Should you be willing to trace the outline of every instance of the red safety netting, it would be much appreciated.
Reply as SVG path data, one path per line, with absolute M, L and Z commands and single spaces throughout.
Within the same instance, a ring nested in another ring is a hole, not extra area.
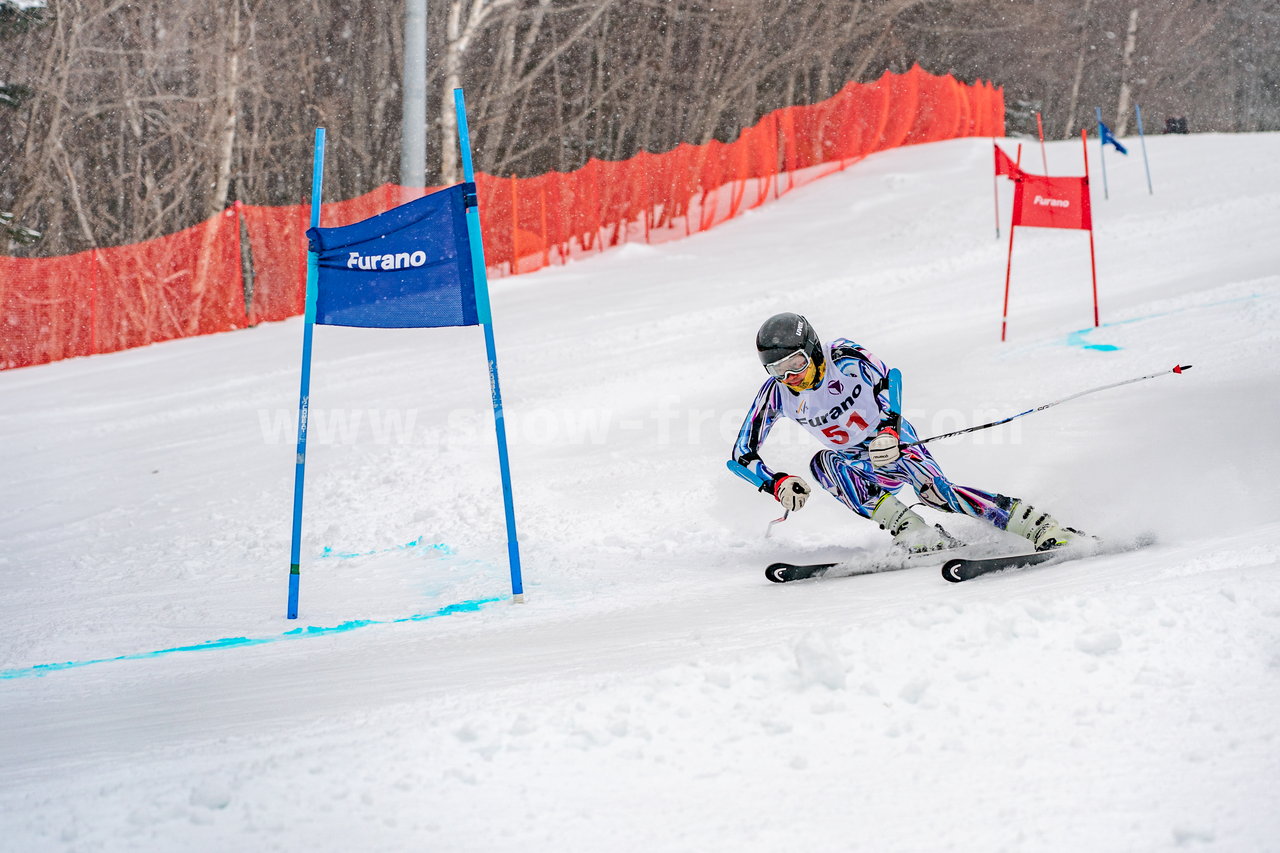
M 887 73 L 872 84 L 849 83 L 834 97 L 813 105 L 789 107 L 770 112 L 731 143 L 682 144 L 662 154 L 641 153 L 624 161 L 593 160 L 572 173 L 551 173 L 529 178 L 476 176 L 487 265 L 492 276 L 525 273 L 628 241 L 661 242 L 712 228 L 794 188 L 840 170 L 874 152 L 900 146 L 968 136 L 1004 136 L 1004 93 L 989 83 L 962 84 L 950 76 L 933 76 L 916 67 L 904 74 Z M 177 337 L 221 331 L 303 313 L 309 206 L 237 206 L 187 231 L 139 244 L 47 259 L 0 258 L 0 369 L 42 363 L 72 356 L 112 351 Z M 322 205 L 321 225 L 340 226 L 364 219 L 423 194 L 424 190 L 385 185 L 357 198 Z M 241 258 L 241 220 L 248 235 L 252 276 L 247 308 Z

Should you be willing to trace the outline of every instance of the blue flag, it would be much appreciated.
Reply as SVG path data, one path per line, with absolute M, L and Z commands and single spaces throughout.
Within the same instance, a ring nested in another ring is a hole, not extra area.
M 1111 144 L 1120 154 L 1127 155 L 1127 150 L 1113 135 L 1109 128 L 1099 120 L 1099 133 L 1102 146 L 1103 145 Z
M 475 204 L 475 183 L 463 183 L 434 193 L 365 220 L 340 228 L 313 228 L 306 231 L 310 250 L 318 256 L 316 324 L 384 328 L 414 328 L 477 325 L 478 320 L 472 261 L 465 216 L 467 203 Z

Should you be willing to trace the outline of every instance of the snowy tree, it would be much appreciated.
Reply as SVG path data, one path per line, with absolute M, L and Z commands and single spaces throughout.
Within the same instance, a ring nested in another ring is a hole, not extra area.
M 0 0 L 0 44 L 10 36 L 25 32 L 46 22 L 50 15 L 42 0 Z M 14 244 L 23 245 L 35 243 L 41 238 L 40 232 L 18 224 L 12 211 L 0 209 L 0 230 Z M 23 83 L 11 81 L 0 77 L 0 110 L 15 110 L 32 95 L 32 89 Z M 9 157 L 5 156 L 2 161 L 8 161 Z
M 849 80 L 864 82 L 913 67 L 1004 86 L 1009 133 L 1035 134 L 1038 111 L 1050 136 L 1067 139 L 1092 123 L 1095 105 L 1118 130 L 1117 106 L 1140 104 L 1151 130 L 1169 116 L 1186 116 L 1195 131 L 1280 130 L 1280 18 L 1275 0 L 745 0 L 442 0 L 428 4 L 428 139 L 437 157 L 425 179 L 435 185 L 458 177 L 451 89 L 465 87 L 477 169 L 494 175 L 529 175 L 577 169 L 593 158 L 612 160 L 671 149 L 682 142 L 730 141 L 774 108 L 828 99 Z M 317 125 L 331 129 L 325 184 L 327 198 L 351 198 L 398 179 L 403 38 L 400 3 L 383 0 L 308 0 L 304 7 L 258 0 L 143 4 L 114 0 L 0 0 L 0 207 L 44 232 L 38 252 L 61 253 L 143 240 L 194 225 L 238 199 L 254 204 L 297 204 L 307 197 L 311 140 Z

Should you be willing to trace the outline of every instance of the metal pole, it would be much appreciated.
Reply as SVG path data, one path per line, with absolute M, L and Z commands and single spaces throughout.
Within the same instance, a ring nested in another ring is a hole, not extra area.
M 1149 190 L 1149 194 L 1153 195 L 1153 191 L 1145 142 L 1145 137 L 1140 106 L 1135 103 L 1135 108 L 1137 120 L 1137 127 L 1143 152 L 1144 166 Z
M 1100 160 L 1101 168 L 1104 184 L 1104 200 L 1109 200 L 1109 193 L 1105 163 L 1105 144 L 1102 138 L 1102 121 L 1100 108 L 1095 107 L 1095 111 L 1098 129 L 1098 133 L 1100 146 Z
M 425 166 L 426 160 L 426 60 L 427 38 L 427 0 L 405 0 L 404 23 L 404 53 L 402 83 L 402 134 L 399 184 L 404 187 L 421 188 L 426 186 Z
M 995 229 L 997 241 L 1000 237 L 999 218 L 999 175 L 998 170 L 993 172 L 993 188 L 995 219 Z M 998 149 L 994 136 L 992 139 L 993 145 L 993 149 Z

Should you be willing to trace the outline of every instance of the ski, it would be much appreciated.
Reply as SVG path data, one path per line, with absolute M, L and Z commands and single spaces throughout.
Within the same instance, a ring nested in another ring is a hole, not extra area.
M 957 558 L 946 561 L 942 567 L 942 576 L 950 582 L 959 583 L 985 574 L 1010 568 L 1035 565 L 1060 557 L 1068 557 L 1066 553 L 1056 550 L 986 558 Z
M 945 553 L 904 555 L 900 560 L 880 560 L 855 568 L 849 566 L 854 560 L 808 564 L 777 562 L 769 565 L 765 571 L 766 578 L 775 583 L 785 583 L 802 580 L 859 576 L 902 570 L 919 566 L 932 557 L 945 558 Z M 1059 550 L 1024 554 L 969 558 L 953 557 L 944 561 L 941 574 L 949 581 L 959 582 L 1002 569 L 1040 564 L 1056 557 L 1066 559 L 1086 555 Z
M 778 562 L 768 566 L 765 571 L 766 577 L 772 582 L 781 583 L 824 576 L 831 569 L 841 564 L 835 562 L 803 565 Z
M 1048 562 L 1063 562 L 1107 554 L 1121 553 L 1146 547 L 1155 543 L 1155 536 L 1143 534 L 1130 541 L 1104 545 L 1096 540 L 1044 551 L 985 557 L 951 557 L 945 552 L 931 552 L 893 557 L 873 556 L 857 568 L 851 567 L 859 558 L 851 558 L 843 561 L 811 564 L 773 563 L 764 571 L 771 582 L 782 583 L 810 579 L 861 576 L 914 568 L 926 561 L 943 560 L 941 573 L 946 580 L 957 583 L 990 573 L 1012 568 L 1031 566 Z
M 834 562 L 811 564 L 794 564 L 782 562 L 776 562 L 766 567 L 765 574 L 768 580 L 777 583 L 784 583 L 801 580 L 828 577 L 845 577 L 874 574 L 911 568 L 918 564 L 889 563 L 848 570 L 839 569 L 846 562 Z

